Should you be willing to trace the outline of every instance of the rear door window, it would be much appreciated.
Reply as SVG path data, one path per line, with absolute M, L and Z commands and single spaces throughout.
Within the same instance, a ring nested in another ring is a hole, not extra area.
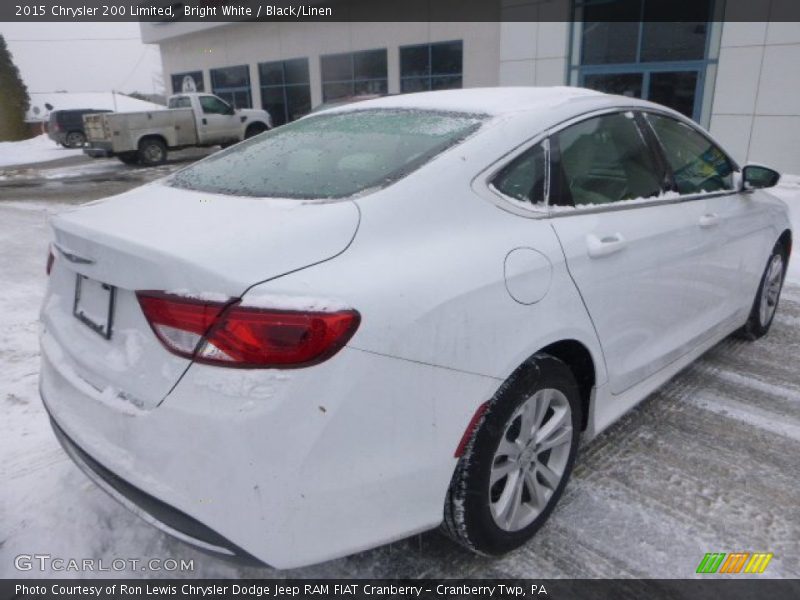
M 554 135 L 559 153 L 560 173 L 556 174 L 560 196 L 550 203 L 579 206 L 608 204 L 623 201 L 655 197 L 661 193 L 664 175 L 634 118 L 632 113 L 616 113 L 588 119 L 566 128 Z
M 725 153 L 705 136 L 688 125 L 670 117 L 649 113 L 645 115 L 653 129 L 662 147 L 666 159 L 673 172 L 674 180 L 680 194 L 693 194 L 733 189 L 733 176 L 734 166 Z

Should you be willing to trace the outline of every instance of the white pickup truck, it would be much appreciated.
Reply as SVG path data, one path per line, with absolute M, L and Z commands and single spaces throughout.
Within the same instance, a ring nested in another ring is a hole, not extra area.
M 261 133 L 272 127 L 271 117 L 267 111 L 250 109 L 235 109 L 229 104 L 215 95 L 203 93 L 183 93 L 170 96 L 167 109 L 141 112 L 91 114 L 83 116 L 87 142 L 83 152 L 92 157 L 116 157 L 126 164 L 158 165 L 166 161 L 168 151 L 197 146 L 202 147 L 218 145 L 226 146 Z

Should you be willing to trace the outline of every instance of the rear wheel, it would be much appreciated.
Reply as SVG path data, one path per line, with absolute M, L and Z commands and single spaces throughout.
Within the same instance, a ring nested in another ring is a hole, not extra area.
M 154 166 L 162 164 L 166 161 L 167 153 L 167 148 L 163 141 L 157 138 L 146 138 L 140 142 L 137 156 L 140 164 L 147 166 Z
M 536 356 L 516 373 L 491 402 L 455 471 L 446 501 L 444 531 L 461 544 L 478 553 L 492 555 L 505 553 L 526 543 L 545 522 L 562 494 L 573 467 L 577 451 L 582 411 L 578 387 L 572 372 L 564 362 L 542 353 Z
M 82 132 L 78 131 L 71 131 L 66 136 L 64 145 L 69 148 L 77 148 L 81 147 L 85 144 L 86 140 L 85 136 Z
M 767 334 L 771 326 L 778 305 L 784 279 L 786 267 L 786 252 L 781 244 L 777 244 L 773 250 L 768 260 L 747 323 L 738 331 L 739 337 L 753 341 Z

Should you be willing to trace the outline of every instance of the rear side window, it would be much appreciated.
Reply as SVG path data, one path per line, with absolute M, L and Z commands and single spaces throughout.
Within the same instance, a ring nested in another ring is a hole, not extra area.
M 191 108 L 191 101 L 189 97 L 182 96 L 184 97 L 173 97 L 169 99 L 168 108 L 172 109 L 183 108 Z
M 661 143 L 665 156 L 673 172 L 675 182 L 680 194 L 691 194 L 733 189 L 733 166 L 726 154 L 704 136 L 691 127 L 673 118 L 647 113 L 647 118 Z
M 175 174 L 170 182 L 173 186 L 209 192 L 248 196 L 314 199 L 344 197 L 373 188 L 384 187 L 415 170 L 449 147 L 458 143 L 479 127 L 483 119 L 479 116 L 432 111 L 375 109 L 350 111 L 309 116 L 233 146 Z
M 500 171 L 492 182 L 492 186 L 499 192 L 516 200 L 532 204 L 544 204 L 547 173 L 547 165 L 546 152 L 543 144 L 538 144 L 525 152 Z
M 588 119 L 564 129 L 555 136 L 560 150 L 560 173 L 558 179 L 561 183 L 561 194 L 568 194 L 574 206 L 589 205 L 602 205 L 621 201 L 658 196 L 662 190 L 663 176 L 631 113 L 617 113 Z M 571 204 L 564 198 L 558 198 L 553 204 Z

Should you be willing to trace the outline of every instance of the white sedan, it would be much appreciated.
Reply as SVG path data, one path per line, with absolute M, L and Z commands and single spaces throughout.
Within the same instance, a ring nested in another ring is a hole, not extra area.
M 315 114 L 222 151 L 164 180 L 54 217 L 49 286 L 43 308 L 41 393 L 58 437 L 75 462 L 106 491 L 161 529 L 208 550 L 246 556 L 283 569 L 332 559 L 439 526 L 468 548 L 490 556 L 525 544 L 553 511 L 574 466 L 580 436 L 592 438 L 709 348 L 735 331 L 750 340 L 767 334 L 777 307 L 792 240 L 786 206 L 763 189 L 775 185 L 779 173 L 755 165 L 741 168 L 705 131 L 676 112 L 652 103 L 573 88 L 515 88 L 442 91 L 378 99 Z

